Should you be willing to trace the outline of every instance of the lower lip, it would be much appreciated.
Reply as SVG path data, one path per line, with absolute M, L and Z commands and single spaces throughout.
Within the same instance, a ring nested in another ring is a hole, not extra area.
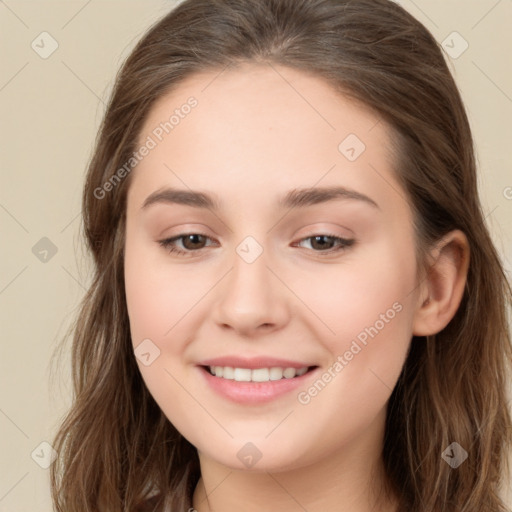
M 208 369 L 200 366 L 199 369 L 209 386 L 220 395 L 237 403 L 246 404 L 255 404 L 269 402 L 296 389 L 305 383 L 310 376 L 318 370 L 318 367 L 311 370 L 300 376 L 292 378 L 283 378 L 279 380 L 263 382 L 251 382 L 243 381 L 241 382 L 212 375 Z

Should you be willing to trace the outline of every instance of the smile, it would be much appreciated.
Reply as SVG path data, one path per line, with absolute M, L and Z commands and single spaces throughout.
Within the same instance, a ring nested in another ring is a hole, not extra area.
M 309 367 L 296 368 L 290 367 L 282 368 L 284 367 L 259 368 L 255 369 L 241 368 L 235 368 L 227 366 L 208 366 L 209 371 L 214 376 L 229 380 L 233 380 L 239 382 L 264 382 L 280 380 L 284 378 L 288 379 L 303 375 L 308 371 Z
M 273 401 L 280 397 L 284 398 L 296 389 L 306 385 L 306 379 L 310 380 L 321 371 L 320 366 L 303 366 L 298 368 L 286 367 L 247 368 L 239 367 L 201 365 L 197 367 L 208 388 L 221 397 L 235 403 L 249 405 L 255 405 Z

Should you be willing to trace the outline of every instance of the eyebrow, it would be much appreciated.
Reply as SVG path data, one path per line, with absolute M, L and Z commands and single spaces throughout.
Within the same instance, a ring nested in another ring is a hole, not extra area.
M 345 200 L 354 200 L 361 201 L 375 208 L 380 209 L 377 203 L 369 197 L 357 191 L 343 187 L 337 186 L 331 187 L 295 189 L 290 191 L 282 198 L 278 201 L 278 207 L 284 209 L 301 208 L 338 199 Z M 154 192 L 147 197 L 142 206 L 142 210 L 156 203 L 171 204 L 179 204 L 199 208 L 209 209 L 213 211 L 219 211 L 221 204 L 216 198 L 208 194 L 198 191 L 170 188 L 164 188 Z

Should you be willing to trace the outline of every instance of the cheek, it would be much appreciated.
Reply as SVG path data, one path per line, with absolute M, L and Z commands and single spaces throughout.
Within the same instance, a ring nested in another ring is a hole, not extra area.
M 194 265 L 184 264 L 170 264 L 168 256 L 164 249 L 156 251 L 147 245 L 147 241 L 138 239 L 136 235 L 131 238 L 128 233 L 125 254 L 125 280 L 126 298 L 133 346 L 135 347 L 145 339 L 151 339 L 161 350 L 159 364 L 174 365 L 173 361 L 182 354 L 192 329 L 191 323 L 200 310 L 206 295 L 218 279 L 218 274 L 202 266 L 200 274 Z
M 372 245 L 371 251 L 361 251 L 349 259 L 324 281 L 329 283 L 329 293 L 322 292 L 317 280 L 312 288 L 309 280 L 311 309 L 323 312 L 322 320 L 330 327 L 331 333 L 323 329 L 320 339 L 330 355 L 330 360 L 326 364 L 326 371 L 312 388 L 302 390 L 299 401 L 311 415 L 327 422 L 329 414 L 336 416 L 345 415 L 347 410 L 359 412 L 348 421 L 354 429 L 361 427 L 373 417 L 386 403 L 400 375 L 411 341 L 414 310 L 413 306 L 416 271 L 414 244 L 408 241 L 397 245 L 397 238 L 387 237 Z M 338 427 L 333 427 L 333 435 L 339 434 Z
M 187 378 L 181 363 L 191 328 L 188 312 L 197 304 L 205 292 L 200 289 L 199 282 L 189 283 L 192 276 L 188 271 L 178 271 L 169 265 L 162 264 L 162 259 L 146 246 L 143 241 L 128 235 L 126 240 L 125 261 L 125 279 L 126 297 L 132 342 L 137 356 L 137 346 L 144 347 L 139 353 L 148 352 L 151 359 L 149 364 L 144 364 L 141 359 L 137 359 L 142 378 L 152 396 L 177 429 L 187 432 L 191 430 L 187 418 L 192 415 L 200 416 L 201 410 L 196 410 L 197 405 L 190 397 L 189 393 L 194 393 L 194 386 L 187 386 L 188 392 L 179 384 Z
M 300 277 L 293 289 L 305 299 L 310 309 L 316 313 L 324 325 L 321 337 L 328 346 L 331 353 L 339 353 L 349 349 L 352 340 L 358 338 L 364 343 L 365 339 L 382 338 L 391 338 L 398 342 L 397 335 L 401 333 L 399 339 L 409 340 L 409 330 L 412 325 L 412 300 L 416 282 L 416 270 L 414 245 L 404 240 L 399 246 L 395 238 L 388 236 L 373 244 L 368 248 L 349 254 L 340 264 L 319 266 L 314 276 L 306 274 Z
M 384 407 L 397 381 L 403 367 L 412 336 L 413 300 L 416 268 L 414 257 L 414 246 L 403 246 L 398 250 L 391 240 L 374 246 L 374 251 L 348 263 L 346 268 L 334 273 L 329 281 L 331 293 L 322 295 L 317 285 L 311 290 L 312 307 L 325 313 L 324 320 L 335 334 L 325 331 L 321 338 L 330 355 L 323 373 L 310 387 L 300 390 L 297 400 L 301 405 L 301 418 L 312 417 L 316 418 L 313 430 L 315 434 L 326 439 L 342 439 L 367 427 Z M 330 442 L 326 441 L 326 451 Z
M 156 242 L 149 240 L 147 235 L 129 213 L 126 228 L 124 268 L 125 292 L 132 344 L 140 373 L 147 389 L 162 411 L 180 432 L 193 432 L 189 422 L 190 415 L 200 417 L 201 413 L 196 402 L 192 400 L 189 393 L 195 393 L 189 386 L 185 387 L 181 384 L 186 381 L 187 377 L 180 365 L 187 341 L 187 312 L 200 297 L 201 292 L 196 286 L 187 284 L 189 276 L 175 266 L 170 265 L 165 251 L 159 247 L 155 247 Z

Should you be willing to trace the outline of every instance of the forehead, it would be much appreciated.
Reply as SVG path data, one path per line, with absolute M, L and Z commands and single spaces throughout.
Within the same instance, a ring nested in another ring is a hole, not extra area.
M 141 134 L 148 133 L 169 117 L 192 97 L 197 100 L 198 108 L 193 109 L 194 117 L 208 128 L 234 122 L 230 134 L 224 133 L 225 137 L 250 134 L 260 129 L 269 130 L 285 127 L 291 137 L 299 137 L 305 132 L 309 135 L 316 131 L 323 136 L 327 134 L 339 137 L 347 128 L 361 137 L 382 121 L 377 114 L 364 104 L 335 91 L 333 87 L 321 77 L 304 71 L 269 63 L 244 63 L 237 66 L 198 72 L 181 81 L 154 103 L 146 118 Z M 300 120 L 300 124 L 293 123 Z
M 238 67 L 196 73 L 183 81 L 157 101 L 150 110 L 139 136 L 139 145 L 151 138 L 156 145 L 134 170 L 132 187 L 143 187 L 148 193 L 166 182 L 192 188 L 222 188 L 228 193 L 251 193 L 261 189 L 286 190 L 295 187 L 329 186 L 339 184 L 355 187 L 362 186 L 371 192 L 368 178 L 372 178 L 375 186 L 382 187 L 383 179 L 391 179 L 395 158 L 392 144 L 393 130 L 371 110 L 336 91 L 323 79 L 305 72 L 272 64 L 245 64 Z M 184 108 L 193 97 L 196 106 Z

